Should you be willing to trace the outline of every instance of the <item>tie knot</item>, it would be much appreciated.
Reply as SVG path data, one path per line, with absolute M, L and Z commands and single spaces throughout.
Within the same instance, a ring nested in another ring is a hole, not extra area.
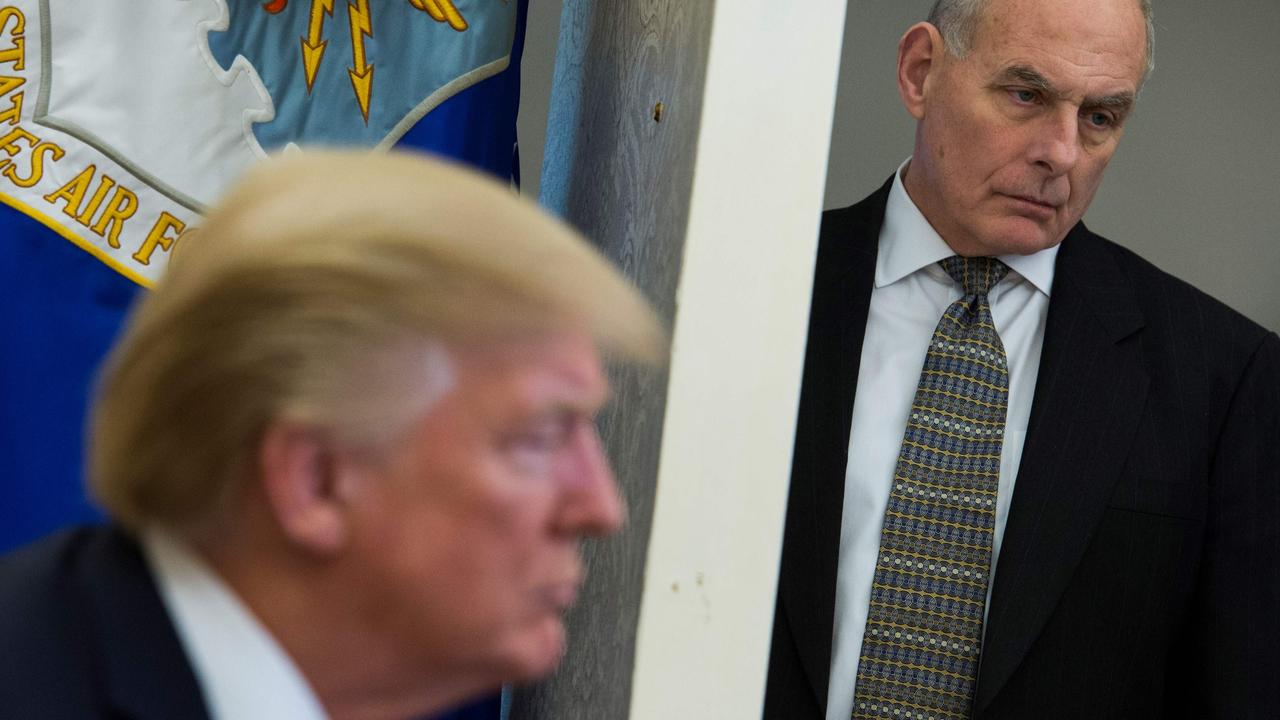
M 1003 278 L 1009 270 L 1008 266 L 998 259 L 990 257 L 968 257 L 952 256 L 939 261 L 939 265 L 957 282 L 961 284 L 965 295 L 984 295 Z

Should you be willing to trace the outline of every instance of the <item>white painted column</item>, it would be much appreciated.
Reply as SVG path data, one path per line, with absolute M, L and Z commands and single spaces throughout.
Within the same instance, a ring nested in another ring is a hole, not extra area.
M 630 720 L 759 717 L 763 698 L 812 278 L 844 24 L 845 0 L 810 0 L 802 4 L 760 0 L 725 0 L 715 5 L 677 310 L 657 490 L 634 666 Z

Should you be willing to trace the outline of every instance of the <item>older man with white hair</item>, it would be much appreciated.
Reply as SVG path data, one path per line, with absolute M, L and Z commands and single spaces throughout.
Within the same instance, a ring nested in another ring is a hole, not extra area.
M 1280 338 L 1090 230 L 1082 223 L 1152 65 L 1153 26 L 1150 0 L 941 0 L 899 40 L 897 75 L 900 97 L 916 124 L 914 153 L 876 194 L 823 216 L 764 716 L 781 720 L 870 718 L 900 720 L 1104 718 L 1277 718 L 1280 710 Z

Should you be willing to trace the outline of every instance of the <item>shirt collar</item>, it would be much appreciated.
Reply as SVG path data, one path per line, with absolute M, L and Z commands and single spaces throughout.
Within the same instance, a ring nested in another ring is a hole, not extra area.
M 300 720 L 322 720 L 327 717 L 316 695 L 286 652 L 223 580 L 180 540 L 154 527 L 143 532 L 141 544 L 164 602 L 205 695 L 212 717 L 263 720 L 285 717 Z
M 876 288 L 892 284 L 955 253 L 932 227 L 906 192 L 902 180 L 903 170 L 909 162 L 910 157 L 898 167 L 886 206 L 884 222 L 880 234 L 875 279 Z M 1059 244 L 1029 255 L 1003 255 L 998 258 L 1046 296 L 1050 296 Z

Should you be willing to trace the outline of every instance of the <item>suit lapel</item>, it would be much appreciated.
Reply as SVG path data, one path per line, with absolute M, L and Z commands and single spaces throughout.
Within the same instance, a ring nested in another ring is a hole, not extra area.
M 980 715 L 1010 678 L 1049 618 L 1090 541 L 1127 456 L 1146 396 L 1148 379 L 1140 361 L 1140 333 L 1144 321 L 1128 281 L 1100 240 L 1078 224 L 1064 241 L 1058 256 L 1040 367 L 1029 425 L 993 587 L 977 694 L 977 708 Z
M 864 201 L 847 209 L 824 214 L 816 269 L 803 383 L 797 420 L 797 432 L 780 583 L 780 596 L 803 666 L 820 708 L 825 707 L 829 677 L 844 486 L 853 403 L 874 275 L 879 232 L 891 181 Z

